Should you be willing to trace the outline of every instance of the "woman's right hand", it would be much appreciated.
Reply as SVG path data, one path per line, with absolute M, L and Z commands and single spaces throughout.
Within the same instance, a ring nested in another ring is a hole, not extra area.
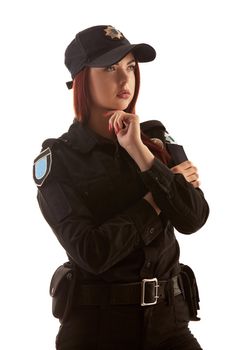
M 162 212 L 161 211 L 160 209 L 156 204 L 154 200 L 151 192 L 148 192 L 144 197 L 144 198 L 154 209 L 158 215 Z
M 117 137 L 118 141 L 121 146 L 127 150 L 132 147 L 140 147 L 140 145 L 143 145 L 140 134 L 140 125 L 138 116 L 135 114 L 129 113 L 119 110 L 115 110 L 105 113 L 105 117 L 109 117 L 109 130 L 114 131 Z
M 125 111 L 110 111 L 104 114 L 107 117 L 109 117 L 109 130 L 114 130 L 117 137 L 119 143 L 127 152 L 136 163 L 141 171 L 145 171 L 151 168 L 155 158 L 151 152 L 146 145 L 142 142 L 140 130 L 140 125 L 138 116 L 134 114 L 123 112 Z

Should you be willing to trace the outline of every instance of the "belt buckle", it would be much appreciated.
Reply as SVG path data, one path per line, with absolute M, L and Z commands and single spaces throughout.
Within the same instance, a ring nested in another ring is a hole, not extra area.
M 142 280 L 141 289 L 141 306 L 145 306 L 154 305 L 157 303 L 159 297 L 158 293 L 159 283 L 158 285 L 158 280 L 157 278 L 154 278 L 150 279 L 144 279 Z M 155 299 L 154 301 L 149 303 L 147 302 L 145 302 L 145 293 L 146 283 L 152 283 L 150 282 L 154 282 L 155 294 Z

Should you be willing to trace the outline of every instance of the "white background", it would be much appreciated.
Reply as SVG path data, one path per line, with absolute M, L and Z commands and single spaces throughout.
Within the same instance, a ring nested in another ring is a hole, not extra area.
M 232 329 L 232 253 L 231 236 L 233 232 L 231 223 L 232 209 L 232 149 L 230 120 L 232 116 L 233 55 L 232 42 L 233 27 L 231 1 L 224 0 L 214 1 L 197 0 L 125 1 L 48 1 L 4 0 L 0 6 L 0 33 L 1 63 L 0 67 L 1 107 L 1 233 L 0 342 L 1 349 L 48 350 L 54 349 L 54 340 L 60 324 L 51 316 L 51 302 L 48 292 L 50 278 L 55 268 L 66 260 L 66 256 L 40 212 L 36 200 L 36 188 L 32 179 L 32 164 L 40 149 L 42 141 L 48 137 L 57 137 L 67 130 L 73 119 L 72 92 L 67 90 L 65 82 L 71 79 L 63 63 L 64 50 L 77 32 L 92 25 L 109 24 L 119 28 L 132 43 L 146 42 L 154 46 L 157 52 L 157 58 L 153 63 L 141 64 L 142 85 L 137 111 L 141 120 L 160 119 L 178 143 L 183 144 L 189 157 L 199 169 L 203 189 L 210 205 L 211 213 L 207 224 L 198 232 L 190 236 L 177 235 L 181 248 L 181 261 L 190 264 L 194 269 L 198 278 L 201 298 L 201 322 L 191 323 L 191 328 L 205 350 L 229 349 L 232 345 L 230 338 Z

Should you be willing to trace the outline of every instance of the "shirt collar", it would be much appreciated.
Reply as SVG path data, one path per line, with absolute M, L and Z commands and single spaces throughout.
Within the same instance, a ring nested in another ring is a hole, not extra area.
M 114 148 L 115 152 L 118 147 L 118 143 L 106 138 L 105 138 L 91 130 L 88 126 L 84 125 L 75 119 L 73 123 L 70 127 L 67 133 L 61 136 L 62 139 L 67 141 L 71 144 L 73 148 L 78 149 L 82 153 L 87 153 L 89 152 L 98 145 L 106 146 Z M 150 137 L 150 133 L 154 134 L 154 131 L 164 131 L 165 129 L 162 123 L 158 121 L 152 120 L 150 121 L 142 122 L 140 125 L 142 131 Z
M 72 147 L 77 149 L 82 153 L 87 153 L 91 151 L 92 149 L 98 145 L 110 145 L 116 147 L 116 142 L 113 141 L 103 137 L 99 135 L 93 131 L 87 126 L 77 121 L 74 121 L 72 125 L 70 127 L 67 133 L 62 136 L 61 138 L 67 140 L 72 146 Z

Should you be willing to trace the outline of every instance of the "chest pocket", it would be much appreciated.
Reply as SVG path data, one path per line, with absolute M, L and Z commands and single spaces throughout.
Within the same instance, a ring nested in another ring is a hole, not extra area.
M 92 179 L 88 179 L 87 181 L 78 184 L 78 190 L 84 202 L 93 215 L 94 218 L 98 224 L 104 221 L 113 215 L 115 211 L 114 200 L 114 189 L 113 185 L 108 177 L 103 176 L 96 178 Z

